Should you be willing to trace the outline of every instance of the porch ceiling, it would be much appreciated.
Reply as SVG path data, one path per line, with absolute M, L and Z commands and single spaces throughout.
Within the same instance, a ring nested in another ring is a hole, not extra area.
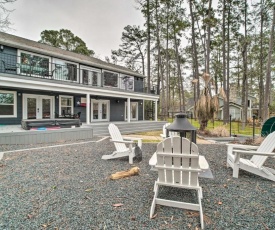
M 20 78 L 16 75 L 16 77 L 12 77 L 9 75 L 1 74 L 0 76 L 1 86 L 9 87 L 13 87 L 23 89 L 30 89 L 47 91 L 56 92 L 60 92 L 78 94 L 88 94 L 101 96 L 128 98 L 144 100 L 158 100 L 160 96 L 156 95 L 152 95 L 143 93 L 136 93 L 125 91 L 112 90 L 104 88 L 97 88 L 85 87 L 85 85 L 77 85 L 68 83 L 62 84 L 62 82 L 53 80 L 49 80 L 37 78 L 32 79 Z

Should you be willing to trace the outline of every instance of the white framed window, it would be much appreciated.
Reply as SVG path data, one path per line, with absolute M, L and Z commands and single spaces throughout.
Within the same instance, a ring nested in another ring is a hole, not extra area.
M 50 61 L 50 57 L 48 56 L 37 54 L 21 50 L 18 50 L 18 58 L 17 62 L 20 63 L 20 68 L 18 68 L 19 74 L 23 74 L 37 76 L 43 76 L 48 75 L 51 70 Z
M 59 114 L 65 115 L 64 114 L 64 113 L 66 114 L 70 114 L 70 115 L 74 113 L 73 108 L 74 108 L 73 105 L 73 96 L 60 95 L 59 98 Z
M 129 91 L 134 91 L 134 77 L 126 75 L 121 75 L 120 85 L 120 89 L 131 90 Z
M 2 118 L 17 117 L 17 92 L 15 91 L 4 91 L 0 90 L 0 117 Z
M 65 81 L 69 81 L 78 82 L 79 80 L 79 76 L 78 72 L 79 64 L 72 62 L 55 58 L 53 58 L 52 68 L 54 75 L 54 79 L 59 80 Z
M 103 86 L 106 87 L 111 87 L 118 88 L 119 82 L 119 74 L 114 72 L 109 71 L 105 71 L 104 69 L 103 74 Z
M 99 69 L 92 68 L 90 67 L 80 65 L 81 72 L 81 76 L 80 83 L 88 85 L 97 86 L 101 86 L 101 70 Z

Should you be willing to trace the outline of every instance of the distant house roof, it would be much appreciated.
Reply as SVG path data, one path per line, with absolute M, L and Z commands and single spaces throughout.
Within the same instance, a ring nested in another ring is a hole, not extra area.
M 71 61 L 80 63 L 84 65 L 87 65 L 112 71 L 130 75 L 144 78 L 145 76 L 136 72 L 125 67 L 105 62 L 97 58 L 92 57 L 83 55 L 68 51 L 45 44 L 30 40 L 20 37 L 5 33 L 0 32 L 0 44 L 28 51 L 39 53 L 43 53 L 43 54 Z
M 232 102 L 229 102 L 229 105 L 235 107 L 242 109 L 242 106 L 240 104 Z M 218 108 L 222 109 L 224 106 L 223 105 Z

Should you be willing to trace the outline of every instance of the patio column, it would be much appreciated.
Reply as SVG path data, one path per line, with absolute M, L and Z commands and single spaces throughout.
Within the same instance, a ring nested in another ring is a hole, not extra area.
M 131 109 L 130 104 L 130 98 L 127 98 L 127 122 L 131 123 L 130 122 L 131 114 L 130 113 Z
M 144 117 L 145 112 L 144 109 L 144 99 L 142 102 L 143 115 L 143 120 L 145 120 Z
M 87 94 L 86 97 L 86 124 L 90 124 L 90 113 L 91 109 L 90 106 L 91 108 L 90 103 L 90 94 Z
M 155 100 L 155 121 L 157 121 L 157 100 Z

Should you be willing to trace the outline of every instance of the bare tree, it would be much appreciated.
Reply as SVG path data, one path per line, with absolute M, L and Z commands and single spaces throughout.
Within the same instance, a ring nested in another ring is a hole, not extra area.
M 11 29 L 10 26 L 11 26 L 11 22 L 9 18 L 9 14 L 14 10 L 7 9 L 6 4 L 15 2 L 17 0 L 0 0 L 0 31 L 3 32 L 7 31 L 7 30 Z

